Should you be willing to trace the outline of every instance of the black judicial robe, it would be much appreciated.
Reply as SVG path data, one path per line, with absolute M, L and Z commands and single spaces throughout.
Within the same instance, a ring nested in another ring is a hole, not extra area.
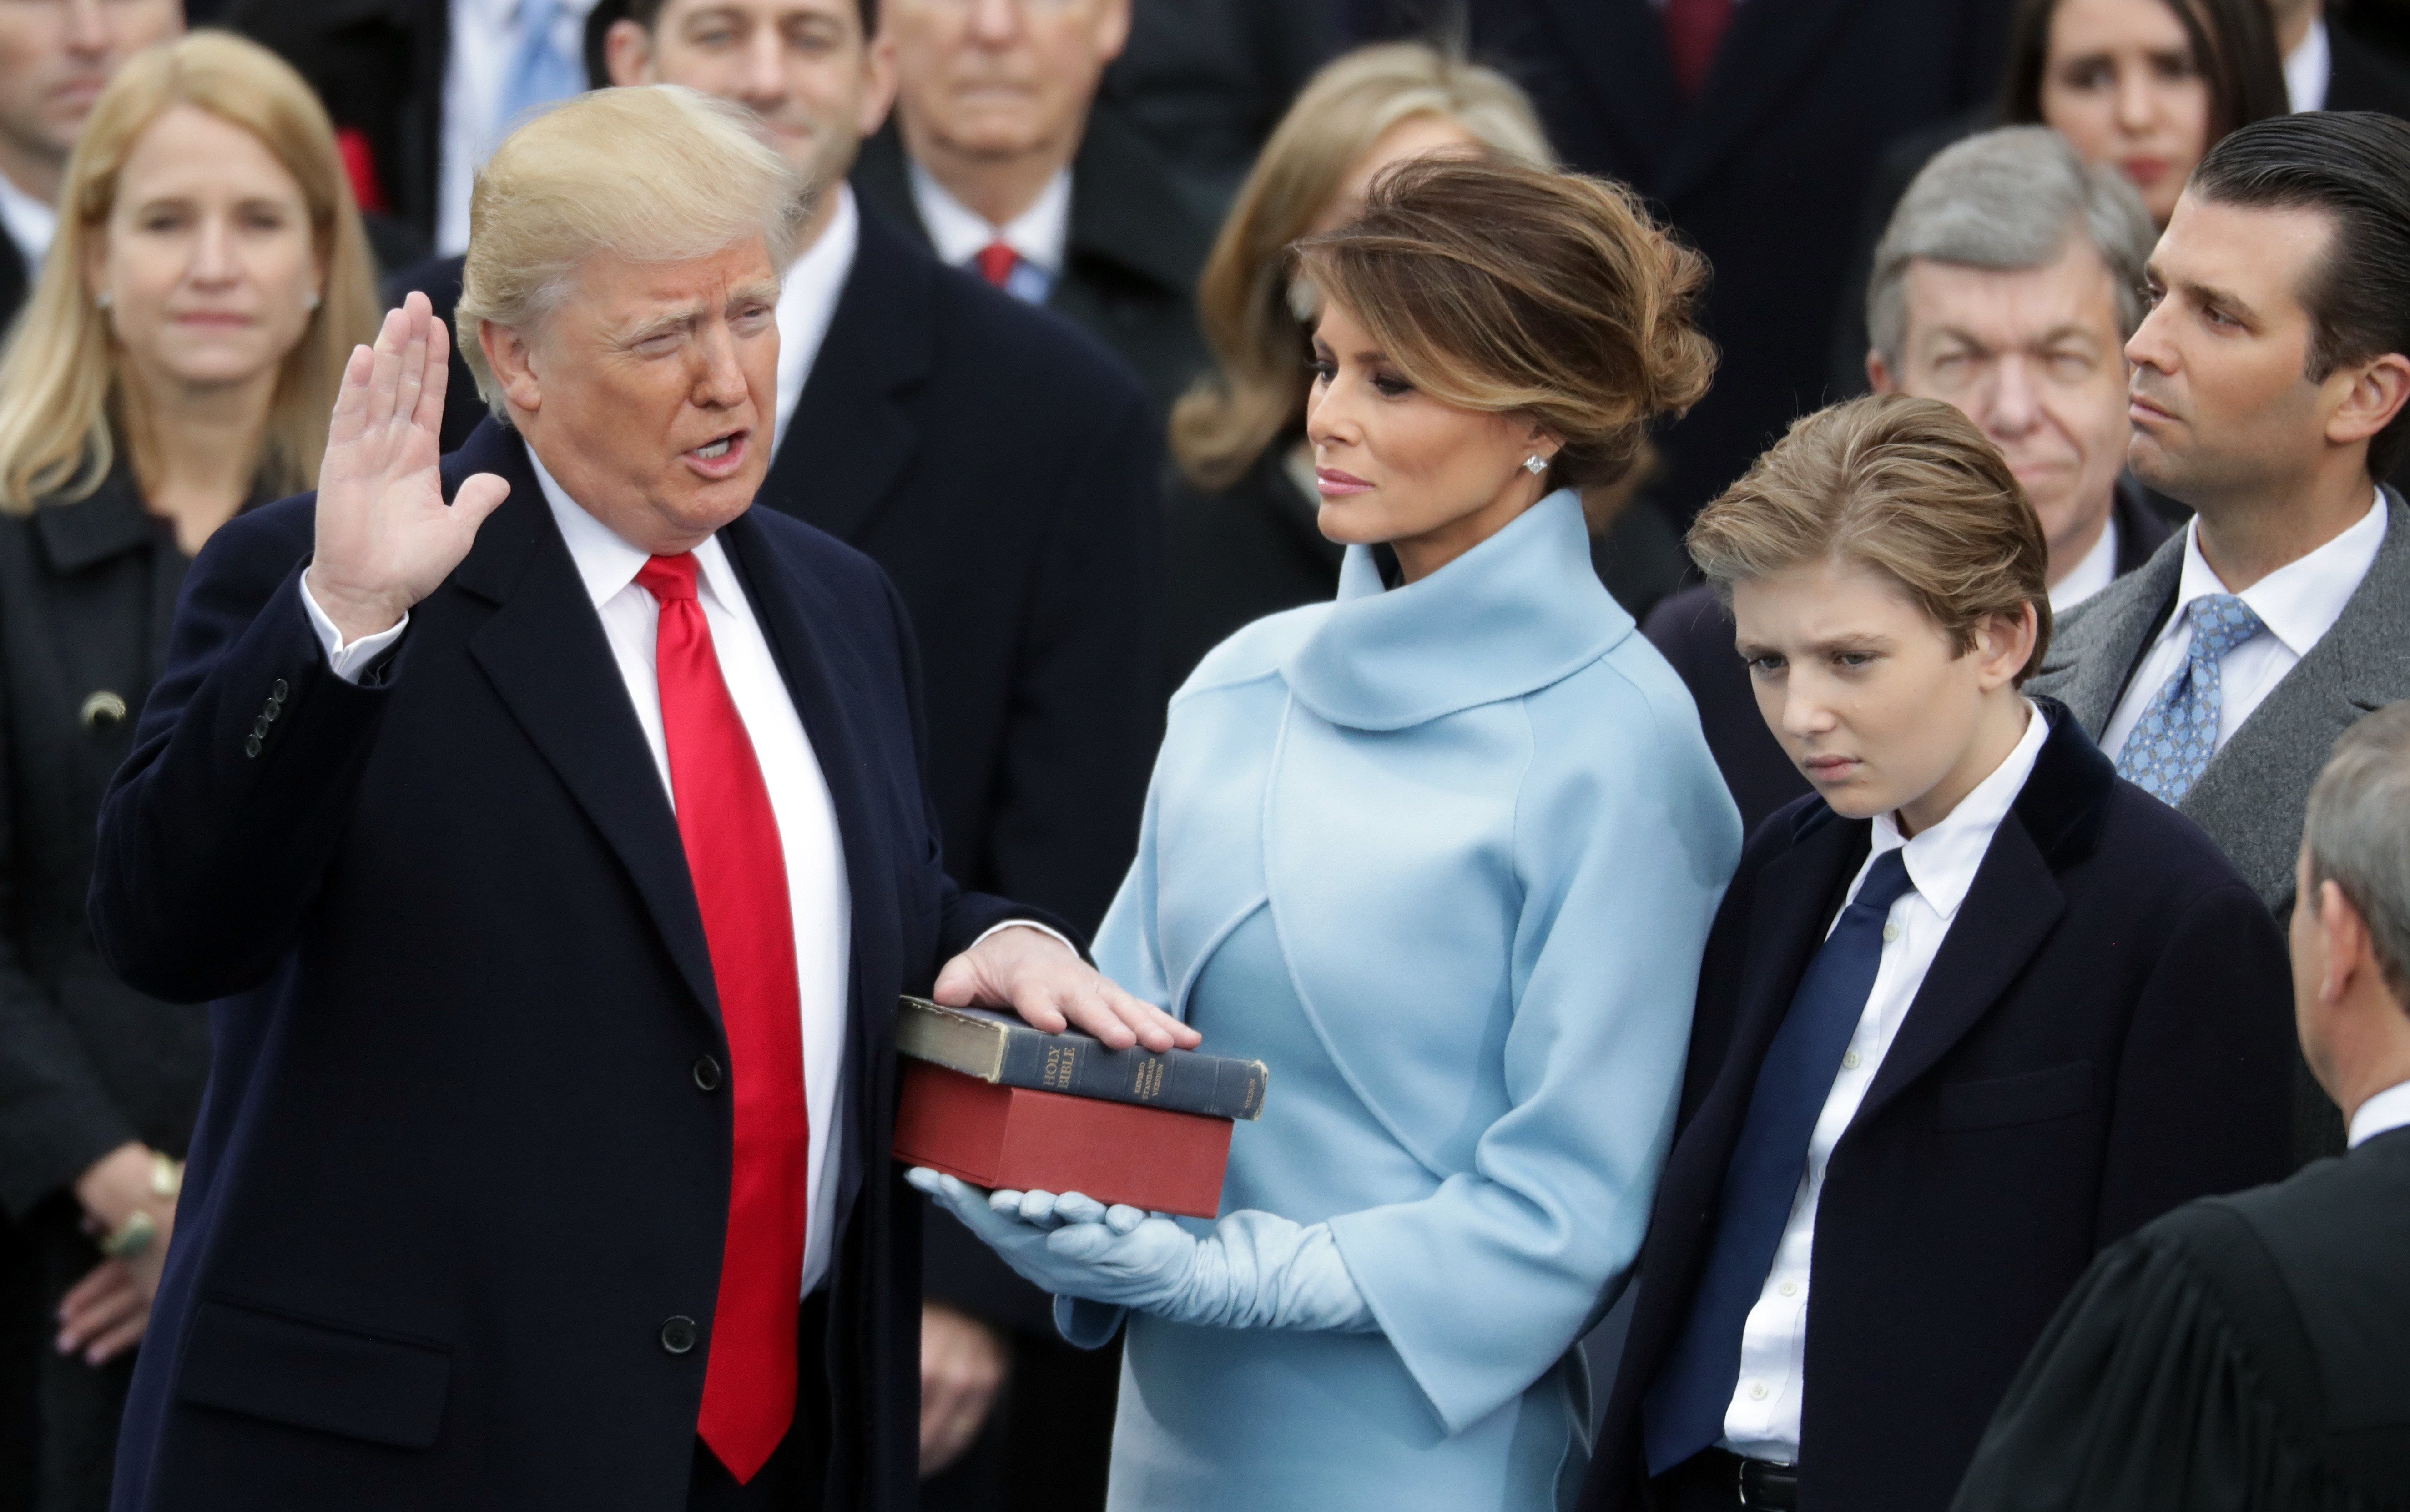
M 2186 1204 L 2102 1255 L 2061 1309 L 1995 1417 L 1953 1505 L 1953 1512 L 2254 1512 L 2277 1508 L 2322 1512 L 2410 1505 L 2410 1127 L 2379 1135 L 2344 1157 L 2318 1162 L 2282 1184 Z

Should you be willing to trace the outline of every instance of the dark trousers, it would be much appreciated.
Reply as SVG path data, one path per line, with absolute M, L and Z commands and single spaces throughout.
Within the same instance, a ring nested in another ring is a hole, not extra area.
M 1758 1482 L 1756 1495 L 1745 1500 L 1741 1489 L 1741 1461 L 1725 1451 L 1710 1447 L 1648 1481 L 1647 1505 L 1654 1512 L 1739 1512 L 1745 1508 L 1777 1508 L 1796 1506 L 1795 1483 L 1785 1471 L 1781 1478 L 1788 1483 L 1778 1487 Z
M 825 1344 L 828 1295 L 825 1287 L 805 1298 L 799 1317 L 798 1389 L 793 1420 L 785 1438 L 750 1481 L 739 1484 L 699 1436 L 695 1442 L 688 1504 L 689 1512 L 819 1512 L 825 1500 L 833 1409 L 828 1385 Z

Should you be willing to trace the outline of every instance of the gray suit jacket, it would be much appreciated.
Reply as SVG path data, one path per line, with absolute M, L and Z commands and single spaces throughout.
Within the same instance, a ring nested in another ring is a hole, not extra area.
M 2388 487 L 2388 529 L 2372 567 L 2331 629 L 2282 681 L 2217 753 L 2178 807 L 2217 842 L 2282 923 L 2288 916 L 2295 890 L 2294 869 L 2307 796 L 2338 735 L 2361 715 L 2410 695 L 2410 504 Z M 2146 563 L 2066 615 L 2028 691 L 2058 697 L 2095 738 L 2100 738 L 2178 586 L 2188 534 L 2179 531 Z

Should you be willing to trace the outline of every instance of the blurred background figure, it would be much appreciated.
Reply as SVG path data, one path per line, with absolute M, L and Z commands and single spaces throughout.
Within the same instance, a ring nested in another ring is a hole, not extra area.
M 97 96 L 124 59 L 181 31 L 185 19 L 179 0 L 7 0 L 0 5 L 0 327 L 4 327 L 24 301 L 56 231 L 61 185 L 67 160 Z
M 1860 357 L 1875 389 L 1944 400 L 1966 414 L 2004 454 L 2040 520 L 2048 546 L 2051 608 L 2061 613 L 2143 563 L 2170 532 L 2170 521 L 2125 471 L 2129 429 L 2124 342 L 2141 323 L 2145 265 L 2156 233 L 2133 185 L 2112 167 L 2085 165 L 2058 133 L 2038 125 L 1999 128 L 1949 147 L 1924 168 L 1894 214 L 1878 251 L 1866 323 L 1875 334 Z M 1645 629 L 1689 683 L 1720 765 L 1749 826 L 1809 789 L 1759 715 L 1748 672 L 1734 649 L 1733 623 L 1710 586 L 1676 593 L 1650 615 Z
M 1343 49 L 1345 35 L 1339 0 L 1132 0 L 1131 32 L 1124 50 L 1105 71 L 1099 97 L 1140 133 L 1172 171 L 1175 183 L 1203 224 L 1218 224 L 1273 130 L 1315 70 Z
M 2374 110 L 2410 118 L 2410 71 L 2348 30 L 2329 24 L 2324 0 L 2267 0 L 2273 20 L 2290 109 Z
M 2272 1512 L 2410 1504 L 2410 1414 L 2403 1411 L 2402 1361 L 2410 1355 L 2410 1304 L 2401 1282 L 2410 1264 L 2410 705 L 2393 704 L 2345 732 L 2308 800 L 2289 934 L 2297 1026 L 2303 1055 L 2347 1118 L 2349 1153 L 2275 1185 L 2182 1207 L 2103 1256 L 2061 1310 L 1996 1415 L 1953 1505 L 1956 1512 L 2160 1512 L 2205 1506 Z
M 475 172 L 517 118 L 586 88 L 581 30 L 593 0 L 232 0 L 221 21 L 285 56 L 315 88 L 337 125 L 339 141 L 381 266 L 390 271 L 434 254 L 458 254 L 468 245 L 470 194 Z
M 171 615 L 191 554 L 245 504 L 312 486 L 339 378 L 352 345 L 373 335 L 376 312 L 363 239 L 328 121 L 300 78 L 261 48 L 208 32 L 131 59 L 98 98 L 62 182 L 58 243 L 0 364 L 0 1508 L 106 1508 L 119 1415 L 174 1222 L 181 1165 L 211 1061 L 208 1019 L 120 986 L 97 958 L 85 918 L 98 804 L 164 661 Z M 65 7 L 0 5 L 6 25 L 22 11 Z
M 1661 443 L 1667 469 L 1656 494 L 1678 524 L 1739 474 L 1791 419 L 1822 402 L 1835 303 L 1843 298 L 1852 238 L 1868 176 L 1884 146 L 1901 135 L 1963 112 L 1996 92 L 2010 0 L 1482 0 L 1466 7 L 1475 55 L 1495 58 L 1532 91 L 1552 140 L 1570 167 L 1619 178 L 1658 202 L 1715 268 L 1706 321 L 1725 356 L 1713 393 Z
M 1164 163 L 1113 108 L 1096 101 L 1103 70 L 1121 51 L 1131 29 L 1130 0 L 884 0 L 879 8 L 882 36 L 894 50 L 899 89 L 894 123 L 864 145 L 853 182 L 864 197 L 934 245 L 942 261 L 975 271 L 1019 298 L 1053 309 L 1096 334 L 1134 367 L 1165 410 L 1205 365 L 1192 290 L 1211 237 Z
M 1241 626 L 1267 614 L 1334 596 L 1344 547 L 1321 534 L 1312 447 L 1305 438 L 1312 326 L 1320 303 L 1312 286 L 1293 277 L 1286 248 L 1299 238 L 1335 229 L 1361 212 L 1369 185 L 1384 169 L 1412 157 L 1491 152 L 1546 167 L 1554 159 L 1526 95 L 1503 76 L 1417 42 L 1368 46 L 1328 65 L 1306 86 L 1254 165 L 1216 240 L 1199 284 L 1198 309 L 1216 366 L 1173 409 L 1169 435 L 1176 463 L 1165 522 L 1165 691 L 1177 687 L 1205 653 Z
M 1848 297 L 1837 309 L 1832 359 L 1834 387 L 1844 393 L 1864 387 L 1864 294 L 1877 241 L 1907 186 L 1934 154 L 1953 141 L 1997 123 L 2047 124 L 2063 133 L 2087 163 L 2112 165 L 2133 181 L 2155 225 L 2164 226 L 2183 185 L 2207 151 L 2234 128 L 2287 111 L 2285 79 L 2266 0 L 2022 0 L 2014 15 L 2003 86 L 1997 101 L 1897 141 L 1883 156 L 1868 196 Z

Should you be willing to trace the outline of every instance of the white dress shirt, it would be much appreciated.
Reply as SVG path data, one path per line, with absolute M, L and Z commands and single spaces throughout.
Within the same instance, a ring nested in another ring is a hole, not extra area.
M 2219 661 L 2220 713 L 2214 749 L 2221 749 L 2335 622 L 2374 561 L 2388 528 L 2386 498 L 2379 489 L 2367 515 L 2316 550 L 2272 573 L 2237 595 L 2259 617 L 2267 631 L 2233 647 Z M 2174 608 L 2155 644 L 2135 673 L 2106 730 L 2101 749 L 2113 762 L 2158 691 L 2187 662 L 2191 638 L 2189 606 L 2196 599 L 2229 591 L 2199 552 L 2198 519 L 2186 525 L 2186 548 Z
M 2291 112 L 2324 109 L 2331 75 L 2331 45 L 2322 14 L 2314 13 L 2304 38 L 2284 56 L 2283 69 Z
M 775 314 L 780 336 L 774 444 L 784 442 L 790 422 L 837 305 L 859 245 L 860 217 L 849 186 L 841 182 L 835 186 L 830 220 L 816 241 L 788 269 Z
M 1000 240 L 1040 274 L 1047 288 L 1060 273 L 1066 254 L 1072 187 L 1069 167 L 1058 169 L 1029 208 L 1002 226 L 995 225 L 954 197 L 916 160 L 907 165 L 914 204 L 941 260 L 955 267 L 972 267 L 978 252 Z M 1046 289 L 1008 288 L 1030 302 L 1041 302 Z
M 2113 512 L 2105 519 L 2099 539 L 2063 578 L 2048 589 L 2049 603 L 2054 615 L 2065 612 L 2107 588 L 2116 578 L 2115 562 L 2119 530 Z
M 470 205 L 475 172 L 500 143 L 511 123 L 501 119 L 503 92 L 524 36 L 520 0 L 447 0 L 447 51 L 442 100 L 435 252 L 446 256 L 464 253 L 469 242 Z M 570 59 L 582 58 L 585 21 L 596 0 L 561 0 L 553 21 L 553 45 Z
M 697 592 L 721 674 L 754 749 L 770 798 L 785 865 L 793 923 L 809 1141 L 807 1156 L 807 1220 L 801 1289 L 808 1294 L 828 1272 L 841 1163 L 833 1156 L 841 1139 L 851 895 L 832 797 L 788 690 L 720 543 L 714 536 L 692 550 L 698 565 Z M 634 579 L 649 559 L 573 502 L 530 451 L 538 483 L 595 608 L 670 804 L 675 805 L 655 665 L 659 603 Z M 303 603 L 339 674 L 356 671 L 400 634 L 408 620 L 346 647 L 304 584 Z
M 1873 821 L 1870 854 L 1851 883 L 1842 908 L 1854 899 L 1874 859 L 1898 849 L 1913 889 L 1896 899 L 1889 911 L 1876 980 L 1811 1136 L 1807 1166 L 1763 1290 L 1745 1321 L 1738 1380 L 1724 1419 L 1723 1447 L 1751 1458 L 1795 1463 L 1800 1441 L 1810 1272 L 1817 1214 L 1830 1157 L 1863 1101 L 1924 981 L 1999 825 L 2012 808 L 2049 734 L 2049 722 L 2028 700 L 2026 730 L 2011 752 L 1939 822 L 1904 840 L 1893 814 Z
M 0 173 L 0 226 L 16 246 L 26 271 L 28 288 L 33 284 L 55 234 L 58 217 L 55 207 L 18 187 L 5 173 Z
M 2354 1148 L 2377 1136 L 2403 1127 L 2410 1127 L 2410 1082 L 2404 1082 L 2378 1093 L 2364 1101 L 2351 1120 L 2348 1135 L 2348 1147 Z

